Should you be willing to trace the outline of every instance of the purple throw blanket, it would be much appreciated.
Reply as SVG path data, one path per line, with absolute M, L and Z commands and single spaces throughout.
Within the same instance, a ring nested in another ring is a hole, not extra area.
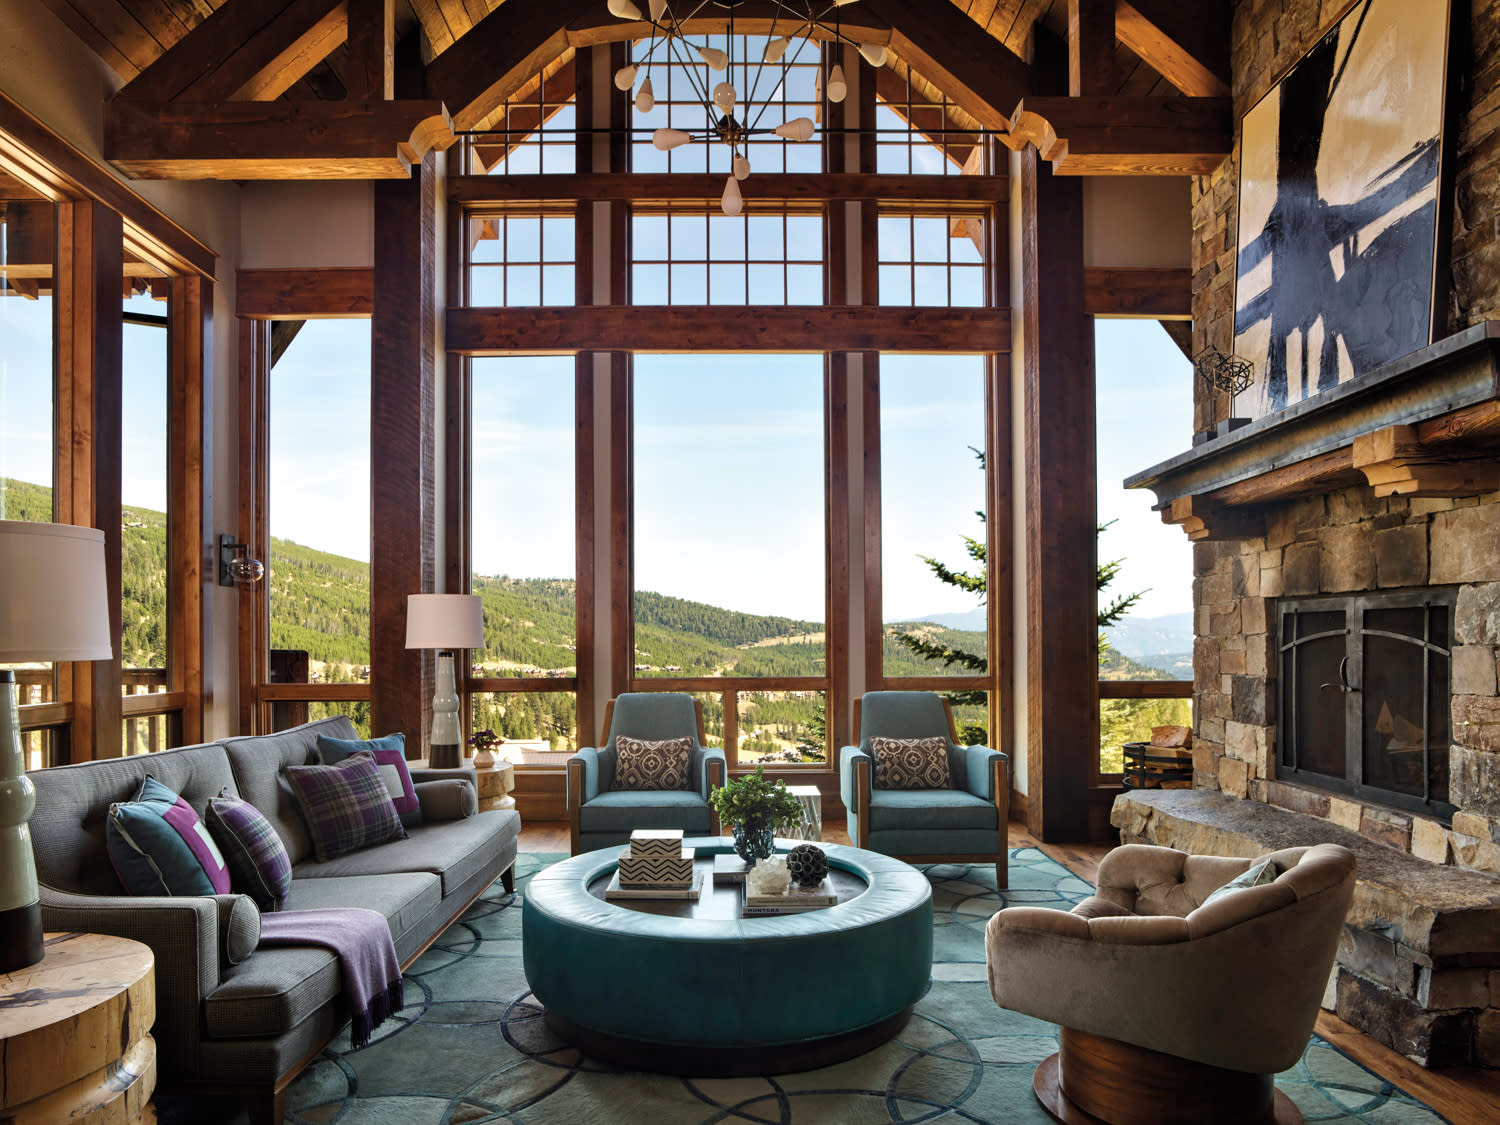
M 351 1038 L 354 1049 L 366 1046 L 374 1028 L 402 1009 L 404 1001 L 401 970 L 385 918 L 378 911 L 362 908 L 327 908 L 262 914 L 260 946 L 287 946 L 312 945 L 329 949 L 339 957 L 344 991 L 348 999 L 352 1016 Z

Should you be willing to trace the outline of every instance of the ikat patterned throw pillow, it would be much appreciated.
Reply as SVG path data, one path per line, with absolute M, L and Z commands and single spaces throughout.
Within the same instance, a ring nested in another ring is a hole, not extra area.
M 615 740 L 617 757 L 612 789 L 637 791 L 658 790 L 680 790 L 689 788 L 688 768 L 694 743 L 693 739 L 687 736 L 667 740 L 651 741 L 619 736 Z
M 948 756 L 948 742 L 944 737 L 934 737 L 907 739 L 875 737 L 870 739 L 870 748 L 873 759 L 873 788 L 892 790 L 944 789 L 951 787 Z

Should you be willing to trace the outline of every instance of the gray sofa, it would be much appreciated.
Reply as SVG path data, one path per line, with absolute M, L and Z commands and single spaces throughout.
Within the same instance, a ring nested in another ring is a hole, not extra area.
M 475 808 L 473 771 L 412 771 L 425 821 L 400 839 L 326 862 L 315 861 L 306 827 L 281 771 L 284 766 L 317 763 L 316 737 L 357 738 L 351 723 L 340 715 L 267 736 L 240 737 L 143 756 L 56 767 L 31 773 L 37 806 L 30 820 L 46 930 L 108 933 L 143 941 L 155 954 L 159 1082 L 161 1090 L 226 1094 L 244 1098 L 256 1123 L 281 1122 L 286 1088 L 348 1019 L 335 955 L 318 947 L 259 948 L 237 964 L 229 964 L 228 948 L 250 949 L 259 935 L 259 913 L 247 896 L 131 897 L 124 894 L 105 849 L 105 817 L 111 802 L 131 800 L 147 774 L 180 793 L 199 814 L 225 787 L 258 808 L 277 830 L 294 866 L 288 910 L 349 906 L 376 909 L 386 916 L 401 964 L 406 967 L 499 876 L 511 891 L 520 819 L 514 810 L 468 814 Z M 453 779 L 466 777 L 470 786 L 454 786 Z

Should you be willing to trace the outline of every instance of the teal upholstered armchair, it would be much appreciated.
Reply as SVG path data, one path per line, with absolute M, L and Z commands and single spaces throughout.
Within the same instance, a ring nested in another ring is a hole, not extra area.
M 632 830 L 640 828 L 681 828 L 686 836 L 718 835 L 719 824 L 707 800 L 712 789 L 723 785 L 727 774 L 723 749 L 706 747 L 701 703 L 689 695 L 673 693 L 625 693 L 608 703 L 604 717 L 602 746 L 582 748 L 567 761 L 567 803 L 572 854 L 627 843 Z M 614 790 L 617 756 L 615 741 L 620 736 L 652 741 L 692 736 L 695 744 L 688 761 L 689 788 L 679 790 Z
M 962 862 L 994 862 L 998 887 L 1006 888 L 1008 881 L 1009 762 L 1005 755 L 984 746 L 959 746 L 951 709 L 946 701 L 932 692 L 871 691 L 855 702 L 854 735 L 859 745 L 843 747 L 840 758 L 841 795 L 847 809 L 849 837 L 855 845 L 913 863 Z M 934 737 L 946 738 L 950 789 L 897 789 L 876 787 L 870 739 L 880 737 L 907 739 Z

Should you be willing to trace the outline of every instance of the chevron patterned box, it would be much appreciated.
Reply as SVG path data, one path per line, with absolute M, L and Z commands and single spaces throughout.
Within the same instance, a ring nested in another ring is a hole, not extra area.
M 633 848 L 621 853 L 618 868 L 620 885 L 627 888 L 656 887 L 687 887 L 693 882 L 695 849 L 683 849 L 676 855 L 669 856 L 649 855 L 634 855 Z
M 627 853 L 633 857 L 642 858 L 656 856 L 671 859 L 678 857 L 682 851 L 684 832 L 680 829 L 661 829 L 657 830 L 640 829 L 632 831 Z

